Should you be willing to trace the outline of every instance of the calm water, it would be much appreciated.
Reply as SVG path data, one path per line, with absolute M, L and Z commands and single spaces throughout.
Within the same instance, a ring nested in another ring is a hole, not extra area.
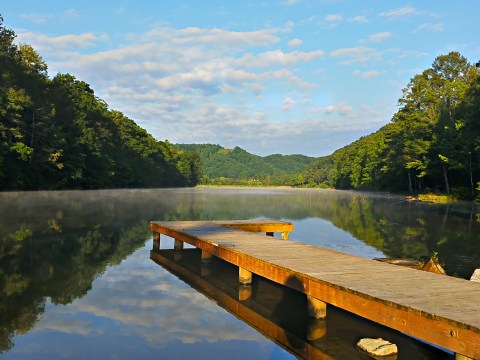
M 199 189 L 92 191 L 17 193 L 0 193 L 0 357 L 7 359 L 147 359 L 151 358 L 182 359 L 288 359 L 307 355 L 327 359 L 370 359 L 357 350 L 355 344 L 359 338 L 381 336 L 396 342 L 399 347 L 399 359 L 444 359 L 452 356 L 400 334 L 331 307 L 326 322 L 313 322 L 305 315 L 305 297 L 261 279 L 255 279 L 250 299 L 239 302 L 235 268 L 217 260 L 208 268 L 200 266 L 200 255 L 196 249 L 187 248 L 181 253 L 170 251 L 174 241 L 163 241 L 157 262 L 150 260 L 152 241 L 148 226 L 148 220 L 193 220 L 269 218 L 293 221 L 295 226 L 291 239 L 368 258 L 383 257 L 401 257 L 417 259 L 437 252 L 449 275 L 468 278 L 476 267 L 480 267 L 480 214 L 473 204 L 440 205 L 409 203 L 395 197 L 334 191 L 281 189 Z

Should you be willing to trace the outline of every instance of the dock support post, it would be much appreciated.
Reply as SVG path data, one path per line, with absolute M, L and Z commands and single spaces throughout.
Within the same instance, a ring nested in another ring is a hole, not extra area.
M 269 236 L 273 237 L 274 236 L 274 232 L 266 232 L 266 236 Z
M 239 268 L 239 281 L 241 285 L 250 285 L 252 281 L 252 274 L 251 272 L 240 267 Z
M 202 263 L 201 265 L 200 272 L 202 277 L 205 277 L 210 275 L 212 271 L 212 267 L 207 263 Z
M 252 289 L 251 285 L 244 285 L 240 284 L 239 287 L 238 297 L 239 301 L 243 301 L 248 299 L 251 297 L 252 293 Z
M 326 320 L 324 319 L 312 319 L 308 325 L 307 338 L 307 339 L 311 341 L 316 340 L 321 338 L 325 335 L 327 331 L 326 326 Z
M 309 295 L 307 295 L 308 308 L 308 312 L 310 316 L 316 319 L 322 319 L 326 318 L 326 303 L 320 300 Z
M 289 232 L 282 232 L 281 235 L 281 239 L 284 240 L 288 240 L 289 238 Z
M 201 260 L 202 264 L 207 264 L 211 262 L 213 257 L 213 255 L 203 250 L 202 251 L 201 256 Z
M 184 245 L 183 241 L 175 239 L 174 244 L 174 250 L 183 250 L 184 246 Z
M 153 250 L 159 250 L 160 248 L 160 233 L 154 232 L 153 233 Z

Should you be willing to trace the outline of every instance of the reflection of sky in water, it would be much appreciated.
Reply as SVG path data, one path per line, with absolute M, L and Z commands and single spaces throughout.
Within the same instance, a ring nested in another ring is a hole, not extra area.
M 62 234 L 75 238 L 90 240 L 97 246 L 114 232 L 119 237 L 118 244 L 125 252 L 102 254 L 125 257 L 130 243 L 138 245 L 148 231 L 147 220 L 191 220 L 263 218 L 282 219 L 294 222 L 295 230 L 290 236 L 292 240 L 368 258 L 384 257 L 383 252 L 365 242 L 373 243 L 387 255 L 416 258 L 438 250 L 441 255 L 457 254 L 459 261 L 454 258 L 447 259 L 451 269 L 465 262 L 466 257 L 474 255 L 471 264 L 477 264 L 479 256 L 478 225 L 473 207 L 465 210 L 394 201 L 376 201 L 353 202 L 352 193 L 296 189 L 197 189 L 131 190 L 91 192 L 58 192 L 0 193 L 0 228 L 7 237 L 25 228 L 25 218 L 31 224 L 36 244 L 46 241 L 54 246 L 53 238 L 63 241 Z M 119 265 L 108 268 L 96 278 L 86 296 L 64 307 L 47 302 L 36 326 L 25 334 L 12 338 L 15 346 L 3 355 L 5 359 L 98 358 L 107 359 L 156 358 L 280 359 L 292 356 L 149 259 L 150 239 L 144 247 L 130 255 Z M 38 298 L 55 293 L 55 285 L 39 283 Z M 88 263 L 89 253 L 78 254 L 62 244 L 61 251 L 79 256 L 79 260 Z M 173 239 L 162 236 L 161 249 L 173 249 Z M 61 233 L 52 235 L 52 219 L 59 223 Z M 70 272 L 55 279 L 76 278 Z M 31 265 L 38 275 L 47 270 Z M 53 264 L 57 261 L 52 250 L 52 256 L 45 258 Z M 471 268 L 462 272 L 471 275 Z M 351 234 L 357 234 L 363 241 L 357 239 Z
M 383 253 L 374 247 L 363 242 L 357 239 L 347 232 L 334 226 L 331 222 L 317 218 L 309 218 L 311 219 L 297 220 L 293 222 L 295 226 L 294 231 L 291 235 L 291 239 L 300 242 L 330 249 L 341 252 L 359 256 L 366 258 L 378 258 L 385 257 Z
M 93 282 L 92 290 L 84 297 L 66 306 L 58 306 L 48 303 L 45 312 L 34 329 L 26 334 L 14 338 L 15 347 L 4 355 L 6 359 L 23 358 L 36 359 L 69 358 L 74 359 L 95 358 L 110 359 L 138 359 L 155 357 L 173 359 L 198 358 L 219 359 L 244 359 L 254 354 L 254 359 L 278 359 L 291 358 L 291 355 L 230 314 L 149 259 L 151 241 L 147 241 L 146 246 L 132 254 L 118 266 L 111 267 Z

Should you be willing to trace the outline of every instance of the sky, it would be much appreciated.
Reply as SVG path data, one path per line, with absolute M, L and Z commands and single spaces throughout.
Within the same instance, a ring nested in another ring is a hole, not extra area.
M 107 102 L 110 108 L 121 111 L 159 140 L 167 140 L 172 143 L 213 143 L 229 148 L 239 146 L 252 153 L 262 156 L 275 153 L 323 156 L 379 129 L 390 121 L 405 87 L 413 76 L 430 67 L 436 57 L 457 50 L 472 63 L 480 59 L 479 33 L 476 29 L 480 7 L 479 0 L 450 1 L 444 0 L 405 1 L 309 0 L 220 1 L 216 0 L 134 0 L 90 0 L 76 1 L 54 0 L 1 0 L 0 10 L 5 26 L 15 31 L 18 43 L 31 44 L 47 63 L 51 78 L 58 73 L 68 73 L 91 85 L 97 96 Z

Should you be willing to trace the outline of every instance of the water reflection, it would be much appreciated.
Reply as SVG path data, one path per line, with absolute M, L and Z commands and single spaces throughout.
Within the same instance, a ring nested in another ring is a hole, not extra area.
M 17 358 L 40 359 L 44 358 L 97 359 L 113 358 L 122 359 L 149 359 L 153 357 L 185 359 L 186 358 L 199 358 L 198 354 L 205 358 L 218 359 L 224 358 L 226 353 L 232 353 L 231 359 L 243 359 L 248 352 L 259 354 L 259 358 L 267 359 L 274 354 L 284 358 L 289 357 L 286 353 L 264 339 L 252 329 L 219 309 L 201 294 L 184 284 L 149 260 L 148 249 L 143 246 L 121 264 L 106 270 L 104 274 L 95 280 L 92 289 L 88 295 L 65 306 L 57 306 L 47 301 L 44 314 L 33 329 L 27 335 L 15 337 L 16 346 L 9 352 L 5 354 L 5 358 Z
M 148 252 L 143 246 L 149 237 L 148 220 L 193 220 L 269 218 L 293 221 L 296 229 L 291 239 L 371 258 L 381 256 L 419 258 L 437 251 L 449 274 L 468 278 L 476 267 L 480 267 L 480 223 L 476 204 L 436 205 L 408 203 L 397 198 L 335 191 L 273 189 L 189 189 L 0 193 L 0 349 L 7 356 L 30 351 L 42 341 L 51 345 L 49 355 L 68 353 L 68 346 L 81 350 L 81 357 L 98 346 L 120 354 L 124 353 L 112 350 L 124 336 L 136 336 L 136 343 L 131 343 L 132 350 L 149 352 L 158 336 L 148 330 L 154 313 L 160 312 L 175 301 L 176 286 L 158 275 L 158 269 L 147 266 Z M 176 351 L 191 339 L 181 328 L 192 326 L 183 319 L 182 312 L 170 309 L 164 313 L 169 330 L 160 336 Z M 141 277 L 126 276 L 124 268 L 133 259 L 138 266 L 134 270 L 142 275 L 144 270 L 155 285 Z M 207 334 L 201 344 L 213 342 L 218 335 L 217 326 L 203 326 L 201 332 Z M 101 326 L 104 321 L 123 324 L 122 334 L 115 334 Z M 252 335 L 243 329 L 233 339 L 249 339 Z M 134 290 L 137 285 L 138 297 L 133 300 L 123 288 Z M 137 312 L 148 304 L 150 313 L 142 318 Z M 59 334 L 77 334 L 70 340 L 58 339 Z M 107 303 L 107 308 L 97 309 L 91 303 Z M 204 301 L 189 293 L 196 304 Z M 267 355 L 274 351 L 263 343 Z M 106 333 L 111 337 L 105 343 Z
M 196 249 L 180 250 L 153 250 L 150 254 L 151 259 L 220 306 L 251 326 L 298 358 L 307 359 L 339 359 L 370 358 L 358 351 L 355 345 L 358 340 L 364 337 L 381 337 L 397 344 L 400 349 L 398 359 L 449 359 L 450 355 L 389 329 L 347 313 L 334 307 L 329 307 L 327 319 L 322 320 L 314 320 L 307 315 L 307 301 L 305 295 L 259 277 L 254 277 L 250 295 L 244 299 L 238 294 L 242 287 L 238 285 L 238 269 L 234 266 L 216 258 L 210 263 L 208 273 L 202 272 L 201 251 Z

